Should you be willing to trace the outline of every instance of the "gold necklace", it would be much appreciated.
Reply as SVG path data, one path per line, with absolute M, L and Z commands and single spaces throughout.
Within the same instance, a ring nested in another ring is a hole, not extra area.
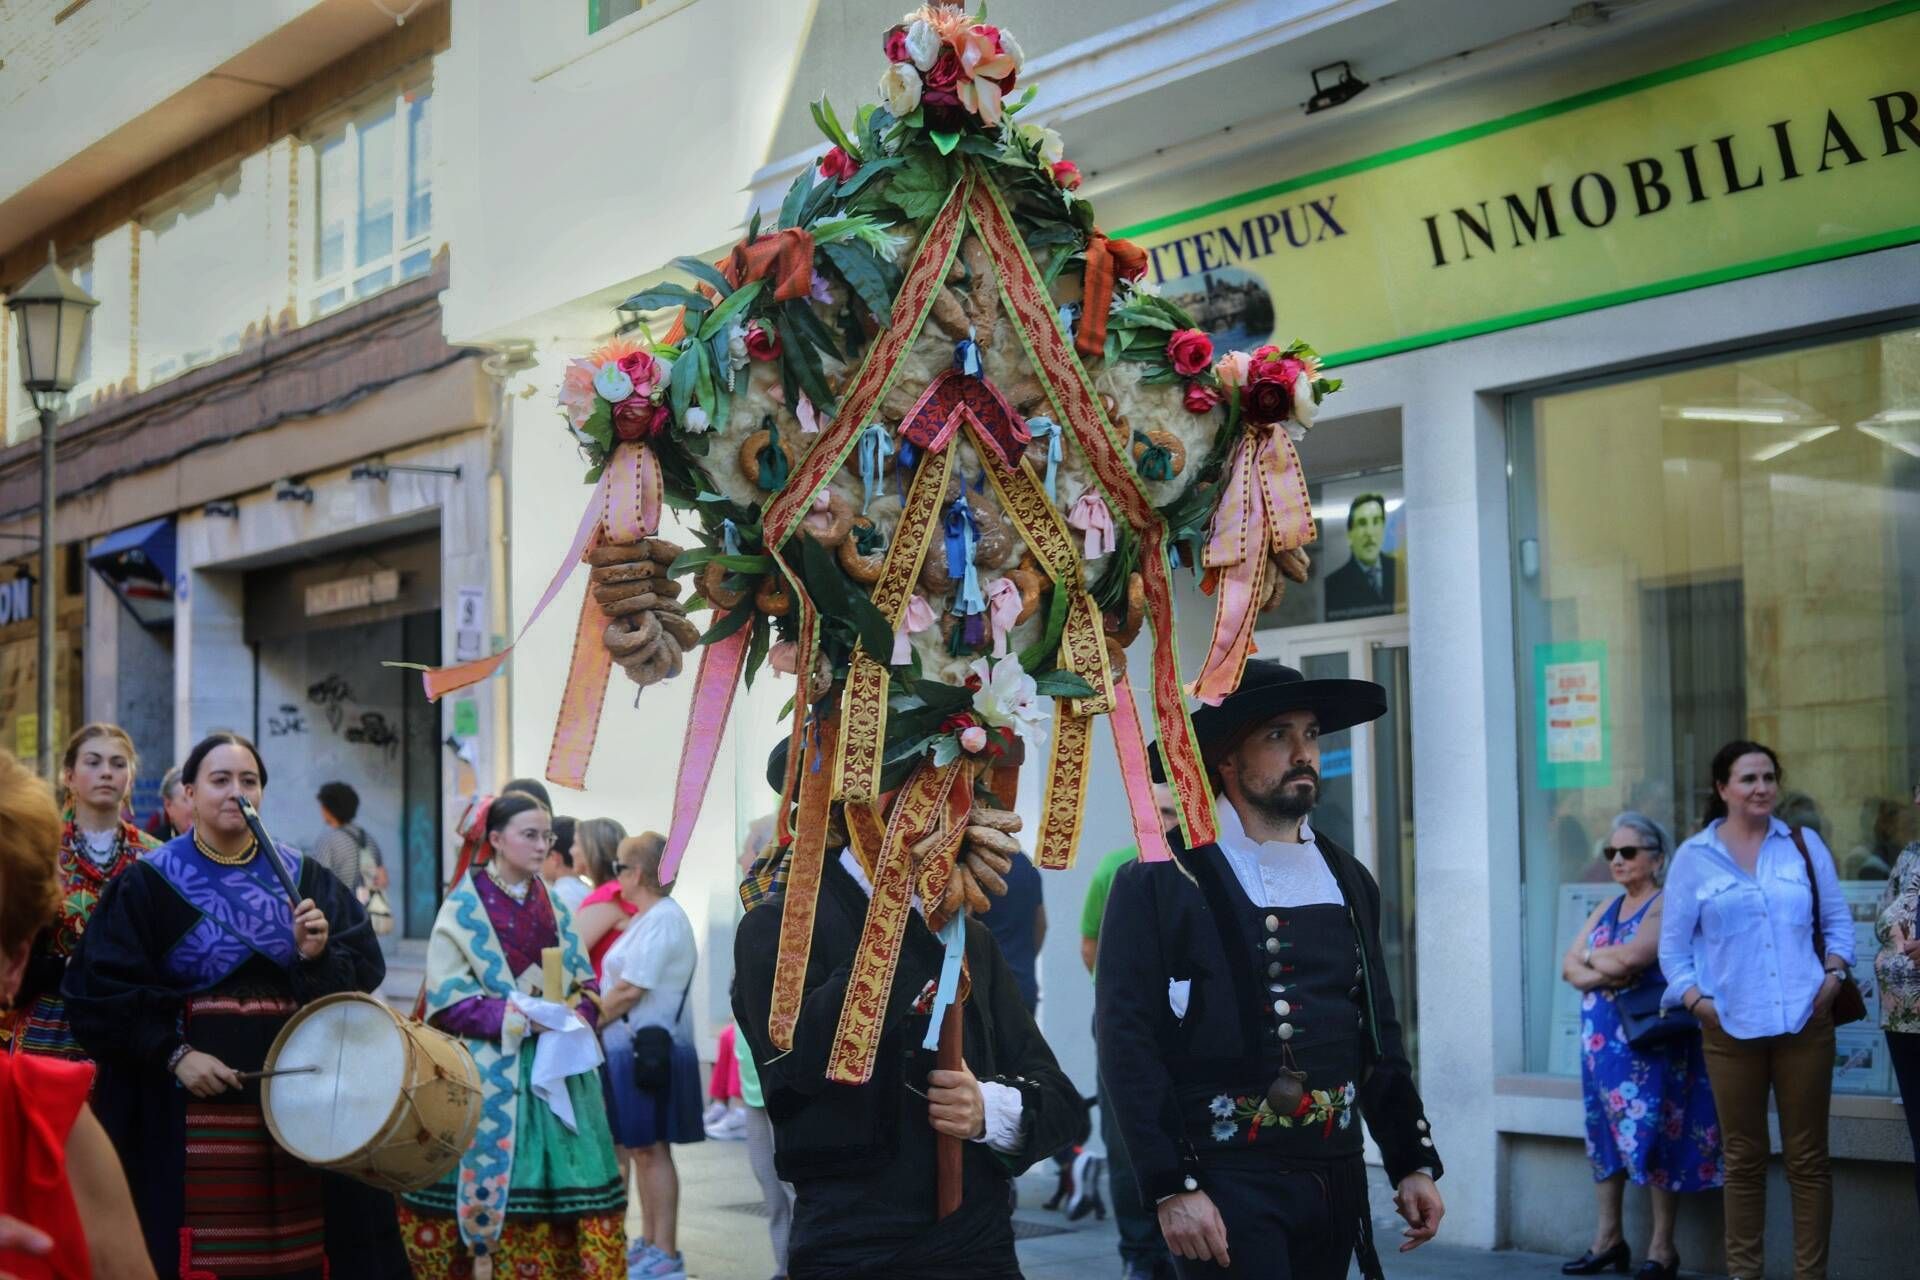
M 517 903 L 523 904 L 527 899 L 531 889 L 531 877 L 516 884 L 510 883 L 498 873 L 491 861 L 484 866 L 485 873 L 507 896 Z
M 226 866 L 239 866 L 248 862 L 257 850 L 257 841 L 250 836 L 248 845 L 240 853 L 232 855 L 221 853 L 210 846 L 202 836 L 197 826 L 194 830 L 194 841 L 198 850 L 211 861 Z

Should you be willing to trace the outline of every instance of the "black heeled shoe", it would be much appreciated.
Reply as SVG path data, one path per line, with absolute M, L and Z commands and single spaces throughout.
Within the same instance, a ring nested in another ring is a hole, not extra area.
M 1630 1253 L 1625 1242 L 1621 1241 L 1609 1249 L 1597 1255 L 1590 1249 L 1578 1259 L 1563 1264 L 1560 1272 L 1564 1275 L 1595 1275 L 1611 1269 L 1621 1274 L 1627 1273 L 1631 1264 Z
M 1672 1264 L 1662 1263 L 1651 1257 L 1647 1258 L 1635 1274 L 1635 1280 L 1677 1280 L 1681 1264 L 1677 1254 Z

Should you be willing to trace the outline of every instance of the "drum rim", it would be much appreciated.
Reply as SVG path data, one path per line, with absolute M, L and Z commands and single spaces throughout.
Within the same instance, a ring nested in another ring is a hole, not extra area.
M 401 1032 L 401 1042 L 406 1053 L 405 1066 L 410 1066 L 416 1049 L 410 1037 L 404 1034 L 404 1022 L 386 1002 L 368 993 L 350 991 L 333 993 L 304 1005 L 282 1027 L 275 1037 L 263 1062 L 263 1069 L 271 1070 L 295 1027 L 312 1012 L 335 1004 L 354 1003 L 372 1005 L 388 1016 Z M 400 1114 L 406 1101 L 404 1087 L 370 1139 L 351 1154 L 328 1160 L 311 1159 L 295 1150 L 283 1135 L 275 1119 L 271 1103 L 274 1077 L 260 1080 L 261 1110 L 271 1136 L 281 1149 L 311 1167 L 332 1170 L 357 1158 L 389 1131 Z M 408 1074 L 403 1067 L 403 1084 Z

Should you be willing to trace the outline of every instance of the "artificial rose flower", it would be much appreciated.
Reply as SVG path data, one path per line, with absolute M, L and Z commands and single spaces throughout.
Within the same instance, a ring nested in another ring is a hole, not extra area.
M 1232 351 L 1220 359 L 1214 369 L 1216 376 L 1223 386 L 1232 387 L 1241 387 L 1249 381 L 1251 357 L 1246 352 Z
M 970 686 L 976 678 L 980 682 L 973 695 L 973 710 L 987 726 L 1013 728 L 1030 742 L 1037 745 L 1045 735 L 1045 716 L 1034 680 L 1024 672 L 1017 655 L 1010 654 L 990 664 L 986 659 L 976 659 L 970 666 Z
M 963 78 L 964 68 L 958 55 L 951 48 L 943 49 L 936 61 L 924 74 L 925 88 L 936 90 L 953 90 Z
M 1023 124 L 1018 127 L 1018 135 L 1027 145 L 1035 148 L 1042 163 L 1050 167 L 1054 166 L 1064 158 L 1064 142 L 1060 134 L 1051 128 L 1030 124 Z
M 1291 378 L 1281 359 L 1263 359 L 1256 355 L 1251 361 L 1249 372 L 1251 385 L 1270 382 L 1290 384 Z
M 897 62 L 892 64 L 880 79 L 879 90 L 889 109 L 896 119 L 904 118 L 920 107 L 922 100 L 922 82 L 920 74 L 911 63 Z
M 890 63 L 908 62 L 912 60 L 908 42 L 908 28 L 904 24 L 894 26 L 886 32 L 883 38 L 883 48 L 885 55 Z
M 1304 366 L 1292 385 L 1292 420 L 1302 428 L 1309 428 L 1313 425 L 1317 410 L 1311 378 Z
M 1003 114 L 1002 96 L 1014 87 L 1017 77 L 1012 60 L 1002 52 L 997 28 L 980 24 L 971 28 L 956 43 L 965 77 L 955 87 L 963 104 L 990 126 L 998 124 Z
M 1167 341 L 1166 352 L 1174 371 L 1182 377 L 1192 377 L 1206 370 L 1213 361 L 1213 345 L 1209 335 L 1196 328 L 1175 331 Z
M 968 107 L 963 105 L 959 93 L 953 89 L 929 89 L 922 94 L 921 103 L 926 125 L 936 131 L 957 133 L 966 128 L 972 119 Z
M 1075 163 L 1061 159 L 1051 165 L 1051 173 L 1054 180 L 1059 187 L 1067 191 L 1077 190 L 1082 182 L 1082 174 Z
M 685 431 L 695 434 L 702 434 L 709 430 L 711 426 L 710 416 L 705 408 L 696 405 L 689 407 L 682 425 Z
M 587 359 L 575 358 L 570 360 L 564 373 L 557 399 L 572 427 L 577 430 L 582 428 L 595 409 L 599 398 L 594 385 L 597 367 Z
M 613 425 L 616 436 L 623 441 L 647 440 L 658 434 L 664 426 L 666 416 L 653 400 L 645 396 L 633 396 L 613 408 Z
M 977 753 L 983 750 L 987 744 L 987 732 L 985 728 L 979 725 L 972 725 L 961 731 L 959 735 L 959 741 L 962 749 L 970 753 Z
M 1290 412 L 1292 396 L 1288 384 L 1278 380 L 1255 380 L 1244 389 L 1242 402 L 1244 414 L 1250 422 L 1262 425 L 1271 425 L 1284 421 Z
M 819 161 L 819 169 L 824 178 L 834 181 L 843 181 L 853 176 L 858 170 L 859 166 L 845 150 L 836 145 L 829 150 Z
M 652 354 L 644 352 L 635 352 L 621 358 L 617 365 L 631 381 L 634 396 L 650 396 L 659 384 L 664 381 L 659 363 Z
M 1221 402 L 1221 395 L 1217 390 L 1203 383 L 1195 381 L 1187 384 L 1183 396 L 1183 405 L 1188 412 L 1196 415 L 1207 414 Z
M 1256 361 L 1274 361 L 1280 359 L 1284 353 L 1277 345 L 1267 344 L 1255 349 L 1251 358 Z
M 772 361 L 778 359 L 783 349 L 778 333 L 755 321 L 748 327 L 745 337 L 746 348 L 750 358 L 761 361 Z
M 1015 74 L 1024 69 L 1025 58 L 1023 51 L 1012 34 L 1004 28 L 999 28 L 998 35 L 1001 51 L 1011 60 Z
M 747 330 L 744 324 L 736 321 L 729 329 L 728 356 L 730 365 L 735 371 L 744 368 L 750 361 L 746 338 Z
M 767 654 L 767 664 L 775 672 L 788 675 L 796 675 L 798 670 L 798 645 L 792 641 L 778 641 L 771 646 Z
M 925 21 L 916 20 L 906 26 L 904 36 L 905 57 L 893 59 L 897 61 L 910 61 L 917 69 L 924 71 L 932 67 L 944 46 L 944 41 L 931 24 Z

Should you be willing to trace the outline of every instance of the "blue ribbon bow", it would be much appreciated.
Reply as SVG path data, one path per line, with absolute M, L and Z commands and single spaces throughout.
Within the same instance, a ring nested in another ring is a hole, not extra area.
M 1046 441 L 1046 462 L 1043 483 L 1043 489 L 1049 501 L 1057 503 L 1057 471 L 1062 458 L 1062 435 L 1060 426 L 1047 416 L 1038 416 L 1027 419 L 1026 424 L 1033 439 Z
M 970 325 L 968 338 L 956 342 L 954 356 L 954 367 L 963 374 L 976 377 L 981 376 L 982 366 L 974 329 Z
M 958 598 L 955 611 L 962 617 L 985 613 L 987 606 L 973 560 L 978 538 L 978 528 L 964 493 L 949 508 L 945 523 L 945 543 L 949 576 L 958 583 Z
M 862 514 L 866 514 L 873 499 L 883 486 L 882 469 L 885 458 L 893 451 L 893 442 L 891 434 L 883 423 L 875 422 L 866 427 L 860 434 L 858 444 L 858 465 L 863 487 Z
M 721 526 L 722 546 L 723 554 L 730 556 L 741 555 L 736 522 L 730 518 L 724 518 Z

